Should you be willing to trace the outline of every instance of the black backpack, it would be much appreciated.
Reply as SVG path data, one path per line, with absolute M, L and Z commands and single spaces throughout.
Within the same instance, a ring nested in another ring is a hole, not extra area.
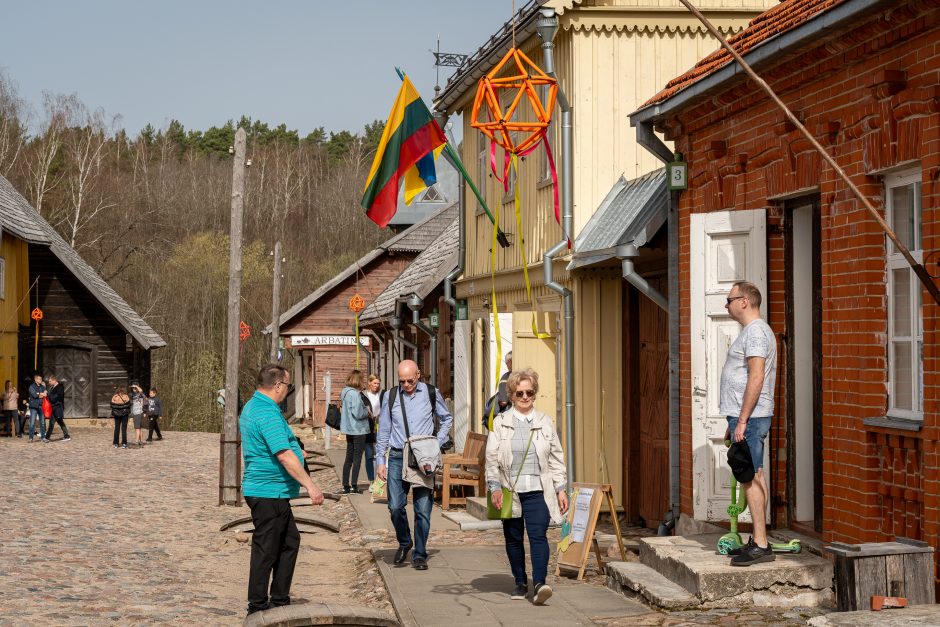
M 428 390 L 429 398 L 432 410 L 432 420 L 434 425 L 433 434 L 436 438 L 440 427 L 440 419 L 436 412 L 436 407 L 437 391 L 435 386 L 429 384 L 425 384 Z M 388 406 L 390 417 L 398 392 L 398 385 L 389 389 L 389 399 Z M 454 447 L 453 439 L 449 438 L 441 447 L 441 451 L 448 451 Z M 384 398 L 384 389 L 380 398 Z

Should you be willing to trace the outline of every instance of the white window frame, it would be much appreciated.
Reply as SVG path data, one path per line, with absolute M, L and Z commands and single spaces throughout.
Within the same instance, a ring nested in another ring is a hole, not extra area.
M 5 288 L 6 284 L 5 257 L 0 257 L 0 300 L 5 300 L 6 296 Z
M 887 346 L 888 370 L 888 416 L 908 420 L 923 421 L 923 328 L 922 289 L 920 281 L 900 252 L 896 251 L 892 242 L 886 239 L 886 272 L 888 321 Z M 920 168 L 886 176 L 884 180 L 885 202 L 885 211 L 888 224 L 894 230 L 893 190 L 902 187 L 911 186 L 914 199 L 914 210 L 911 255 L 919 263 L 923 263 L 922 234 L 923 211 L 921 186 L 922 178 Z M 895 334 L 895 317 L 894 296 L 898 288 L 895 284 L 894 271 L 905 268 L 909 270 L 910 308 L 910 335 Z M 897 363 L 895 356 L 895 345 L 900 342 L 911 342 L 911 362 L 909 366 L 911 374 L 910 393 L 912 408 L 900 408 L 895 406 L 898 382 L 895 370 Z

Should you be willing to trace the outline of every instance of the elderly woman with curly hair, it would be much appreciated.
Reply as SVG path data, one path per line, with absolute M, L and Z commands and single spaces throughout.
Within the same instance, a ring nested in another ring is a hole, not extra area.
M 538 374 L 530 367 L 511 373 L 506 386 L 513 406 L 495 418 L 486 446 L 486 478 L 495 508 L 503 508 L 503 487 L 512 490 L 512 517 L 503 521 L 505 544 L 515 582 L 512 599 L 525 599 L 529 593 L 525 563 L 524 532 L 528 531 L 534 585 L 532 603 L 542 606 L 553 592 L 546 583 L 549 549 L 546 533 L 550 522 L 560 523 L 568 507 L 566 472 L 561 444 L 552 419 L 534 406 L 539 387 Z

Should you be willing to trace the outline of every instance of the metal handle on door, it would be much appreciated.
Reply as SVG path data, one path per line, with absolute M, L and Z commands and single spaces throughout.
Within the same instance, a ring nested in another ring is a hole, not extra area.
M 707 389 L 696 386 L 693 389 L 693 395 L 696 396 L 703 396 L 701 397 L 707 396 Z

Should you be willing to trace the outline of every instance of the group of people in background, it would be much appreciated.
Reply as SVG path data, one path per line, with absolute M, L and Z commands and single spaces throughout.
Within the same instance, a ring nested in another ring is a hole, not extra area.
M 34 441 L 38 432 L 40 442 L 46 443 L 50 442 L 56 424 L 58 423 L 63 433 L 62 441 L 70 441 L 71 438 L 64 420 L 64 387 L 55 374 L 50 374 L 46 380 L 37 372 L 28 388 L 27 398 L 22 399 L 23 410 L 21 413 L 19 392 L 10 380 L 6 380 L 3 398 L 3 416 L 5 431 L 15 430 L 16 437 L 21 438 L 27 433 L 30 442 Z
M 110 402 L 111 413 L 114 421 L 113 448 L 128 448 L 127 435 L 128 421 L 132 419 L 135 431 L 137 449 L 143 446 L 142 431 L 145 421 L 148 427 L 147 442 L 152 442 L 155 432 L 158 440 L 163 440 L 158 421 L 163 414 L 163 405 L 156 387 L 151 387 L 149 394 L 145 394 L 142 388 L 134 382 L 130 387 L 130 394 L 124 386 L 118 386 Z
M 375 439 L 382 399 L 385 393 L 381 391 L 381 380 L 373 373 L 365 380 L 360 370 L 353 370 L 347 378 L 345 386 L 341 393 L 341 431 L 346 437 L 347 444 L 342 476 L 343 493 L 361 493 L 358 483 L 359 473 L 364 455 L 367 477 L 370 483 L 375 480 Z

